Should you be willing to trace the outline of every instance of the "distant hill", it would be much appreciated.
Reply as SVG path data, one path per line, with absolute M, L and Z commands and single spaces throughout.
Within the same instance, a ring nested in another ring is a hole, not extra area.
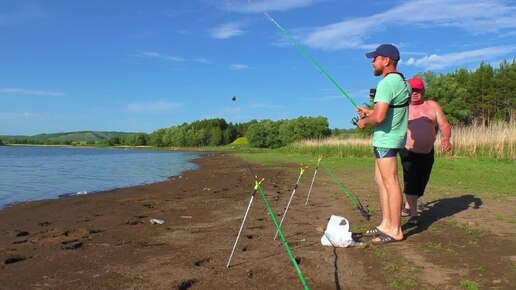
M 113 137 L 123 137 L 129 135 L 136 134 L 134 133 L 123 132 L 101 131 L 79 131 L 75 132 L 66 132 L 46 134 L 41 134 L 30 136 L 20 136 L 0 135 L 0 139 L 7 140 L 21 139 L 43 141 L 51 140 L 53 141 L 57 141 L 86 142 L 91 141 L 95 142 L 99 142 L 107 140 Z

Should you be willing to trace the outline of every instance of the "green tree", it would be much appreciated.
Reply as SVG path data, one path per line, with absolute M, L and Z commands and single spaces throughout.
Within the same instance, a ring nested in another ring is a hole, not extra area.
M 512 119 L 516 117 L 516 62 L 514 59 L 511 63 L 504 61 L 501 63 L 499 69 L 495 72 L 496 76 L 494 85 L 496 88 L 496 106 L 495 119 L 496 119 L 508 122 Z
M 328 122 L 327 118 L 323 117 L 301 117 L 291 120 L 287 120 L 283 121 L 279 127 L 279 134 L 283 144 L 289 144 L 299 140 L 314 138 L 322 138 L 330 135 L 331 132 L 328 126 Z
M 147 134 L 143 133 L 138 133 L 130 135 L 126 138 L 126 140 L 125 145 L 134 146 L 146 146 L 148 142 L 148 138 Z
M 152 146 L 159 147 L 165 147 L 166 145 L 163 138 L 166 132 L 166 129 L 162 128 L 151 133 L 149 136 L 148 144 Z
M 249 141 L 250 147 L 265 148 L 278 148 L 284 145 L 283 144 L 279 136 L 279 126 L 280 122 L 275 122 L 267 119 L 251 125 L 248 128 L 246 136 Z
M 495 102 L 494 88 L 494 84 L 493 80 L 494 76 L 494 71 L 491 65 L 482 62 L 477 70 L 472 74 L 468 83 L 468 93 L 472 96 L 477 96 L 471 100 L 476 101 L 472 111 L 473 117 L 475 119 L 480 120 L 481 124 L 488 125 L 493 118 L 495 110 L 494 106 Z
M 115 136 L 110 138 L 109 138 L 107 143 L 109 147 L 110 146 L 117 146 L 122 144 L 122 141 L 120 136 Z

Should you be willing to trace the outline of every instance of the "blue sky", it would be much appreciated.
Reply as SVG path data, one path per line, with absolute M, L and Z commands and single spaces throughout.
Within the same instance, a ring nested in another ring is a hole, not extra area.
M 373 76 L 370 61 L 364 54 L 382 43 L 392 43 L 399 47 L 402 60 L 397 69 L 409 77 L 419 72 L 431 70 L 440 73 L 452 72 L 459 68 L 476 69 L 482 60 L 497 67 L 501 60 L 512 60 L 516 54 L 516 1 L 490 0 L 463 1 L 449 0 L 417 1 L 288 0 L 272 1 L 224 0 L 124 1 L 80 0 L 16 1 L 0 0 L 0 135 L 27 135 L 86 130 L 107 131 L 146 132 L 207 118 L 223 118 L 232 123 L 246 122 L 254 119 L 290 119 L 302 116 L 326 116 L 332 128 L 351 128 L 349 121 L 354 114 L 354 108 L 299 50 L 264 16 L 265 11 L 292 34 L 358 104 L 368 102 L 368 90 L 376 85 L 380 78 Z

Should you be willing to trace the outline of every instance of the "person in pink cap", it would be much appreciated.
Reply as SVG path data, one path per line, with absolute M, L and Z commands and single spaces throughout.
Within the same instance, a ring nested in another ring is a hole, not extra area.
M 434 145 L 438 128 L 441 134 L 441 146 L 445 152 L 449 152 L 452 148 L 450 141 L 451 135 L 451 127 L 438 103 L 432 100 L 425 100 L 425 86 L 423 80 L 419 78 L 411 78 L 409 82 L 412 90 L 411 101 L 409 108 L 409 116 L 406 146 L 400 151 L 404 180 L 404 190 L 406 201 L 401 215 L 410 217 L 408 223 L 416 227 L 419 223 L 417 208 L 417 199 L 423 195 L 430 176 L 434 161 Z

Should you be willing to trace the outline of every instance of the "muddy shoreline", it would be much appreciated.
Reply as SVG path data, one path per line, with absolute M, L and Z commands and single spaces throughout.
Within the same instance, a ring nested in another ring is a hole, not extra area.
M 16 204 L 0 210 L 0 288 L 7 289 L 303 289 L 300 279 L 281 241 L 273 240 L 276 230 L 262 197 L 257 193 L 252 203 L 230 267 L 226 266 L 254 186 L 254 179 L 241 158 L 221 153 L 203 155 L 194 161 L 200 168 L 162 182 L 73 197 Z M 460 289 L 460 279 L 474 281 L 489 289 L 509 289 L 514 283 L 513 269 L 516 256 L 512 227 L 493 227 L 493 232 L 483 228 L 469 236 L 456 229 L 451 219 L 475 223 L 483 216 L 480 211 L 485 209 L 511 210 L 498 204 L 485 202 L 475 209 L 473 205 L 476 199 L 465 194 L 445 202 L 440 199 L 428 200 L 439 206 L 428 207 L 420 229 L 405 228 L 407 237 L 405 241 L 391 245 L 361 248 L 332 248 L 319 244 L 323 230 L 333 213 L 350 219 L 354 231 L 366 229 L 378 222 L 378 207 L 374 184 L 349 184 L 349 190 L 360 193 L 362 202 L 369 205 L 374 218 L 368 222 L 345 200 L 337 185 L 327 176 L 321 174 L 314 186 L 309 205 L 304 205 L 312 172 L 310 168 L 301 181 L 282 228 L 303 275 L 311 289 L 391 289 L 395 283 L 414 283 L 417 287 L 443 289 Z M 277 219 L 281 218 L 299 172 L 298 165 L 252 166 L 255 174 L 264 178 L 263 189 Z M 372 173 L 358 173 L 365 179 L 372 178 Z M 162 220 L 163 224 L 151 223 L 152 219 Z M 445 249 L 437 249 L 438 242 Z

